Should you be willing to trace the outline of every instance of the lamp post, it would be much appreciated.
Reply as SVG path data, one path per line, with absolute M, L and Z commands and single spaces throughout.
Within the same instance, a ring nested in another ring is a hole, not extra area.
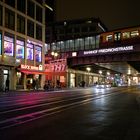
M 99 79 L 99 83 L 101 83 L 101 76 L 102 72 L 103 71 L 99 70 L 99 75 L 100 73 Z
M 89 73 L 91 70 L 90 66 L 89 68 L 88 66 L 86 69 L 88 72 L 88 85 L 89 87 L 89 82 L 90 78 L 89 77 Z
M 56 81 L 56 77 L 55 73 L 56 69 L 55 67 L 56 63 L 55 65 L 56 62 L 55 61 L 56 57 L 57 59 L 58 53 L 53 51 L 54 52 L 51 52 L 52 57 L 53 55 L 53 74 L 52 79 L 53 77 L 54 86 L 55 88 L 56 83 L 55 85 Z

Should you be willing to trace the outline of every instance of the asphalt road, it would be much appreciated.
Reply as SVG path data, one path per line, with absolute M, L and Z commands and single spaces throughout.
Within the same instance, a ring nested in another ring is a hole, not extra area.
M 125 87 L 106 89 L 98 89 L 98 90 L 94 88 L 78 89 L 45 93 L 44 92 L 28 93 L 13 93 L 0 96 L 0 140 L 16 140 L 14 139 L 26 140 L 86 140 L 140 140 L 140 110 L 139 105 L 140 87 L 136 87 Z

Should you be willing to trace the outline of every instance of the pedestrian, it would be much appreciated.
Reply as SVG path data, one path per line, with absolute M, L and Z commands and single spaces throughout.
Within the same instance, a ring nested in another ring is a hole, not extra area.
M 9 82 L 9 77 L 7 77 L 5 85 L 5 92 L 8 91 L 9 91 L 9 84 L 10 80 Z
M 36 90 L 40 89 L 39 88 L 39 79 L 37 78 L 35 82 L 36 82 Z
M 33 82 L 32 85 L 34 91 L 36 88 L 36 81 L 37 80 L 33 79 Z

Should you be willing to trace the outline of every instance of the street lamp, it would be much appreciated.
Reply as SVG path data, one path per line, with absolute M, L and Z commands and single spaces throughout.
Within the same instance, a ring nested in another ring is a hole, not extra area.
M 103 71 L 99 70 L 99 75 L 100 73 L 99 80 L 99 84 L 101 81 L 101 76 L 102 72 Z
M 47 4 L 46 4 L 45 0 L 43 0 L 43 6 L 47 8 L 51 11 L 53 11 L 53 8 L 51 7 Z
M 88 67 L 86 69 L 89 73 L 91 69 L 92 68 Z
M 59 54 L 57 53 L 59 52 L 56 52 L 52 51 L 51 54 L 53 57 L 53 74 L 52 78 L 53 78 L 54 85 L 55 87 L 56 80 L 56 76 L 55 71 L 56 73 L 56 66 L 55 68 L 56 62 L 55 60 Z

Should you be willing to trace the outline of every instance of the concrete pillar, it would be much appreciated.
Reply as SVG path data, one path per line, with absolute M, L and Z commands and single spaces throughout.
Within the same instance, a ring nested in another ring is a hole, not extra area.
M 42 89 L 45 83 L 45 75 L 41 75 L 41 82 L 40 85 Z
M 24 74 L 24 79 L 23 83 L 24 89 L 25 91 L 27 89 L 27 85 L 26 87 L 27 83 L 27 76 L 28 75 Z
M 10 90 L 16 90 L 16 86 L 17 80 L 16 82 L 17 78 L 16 75 L 17 77 L 16 73 L 15 68 L 11 68 L 11 70 L 9 74 L 10 82 L 10 86 L 9 84 L 10 88 L 9 86 Z M 12 81 L 12 82 L 11 83 L 11 81 Z
M 0 92 L 3 91 L 4 91 L 4 78 L 3 69 L 4 68 L 0 67 Z

